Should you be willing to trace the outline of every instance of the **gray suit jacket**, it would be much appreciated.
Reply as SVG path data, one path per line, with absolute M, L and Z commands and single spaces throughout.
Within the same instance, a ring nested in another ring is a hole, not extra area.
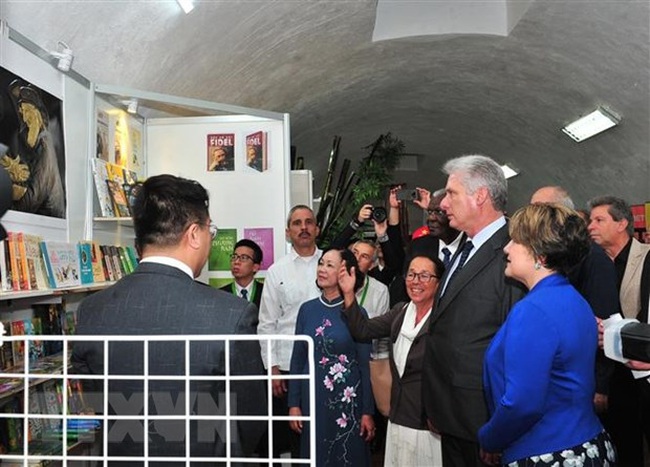
M 650 245 L 643 244 L 633 238 L 619 294 L 622 312 L 626 318 L 636 318 L 641 309 L 641 296 L 640 285 L 643 268 L 643 264 L 646 256 L 650 250 Z
M 449 284 L 443 296 L 437 296 L 430 320 L 430 325 L 427 338 L 427 349 L 423 371 L 423 402 L 426 414 L 440 432 L 476 442 L 478 430 L 489 418 L 484 398 L 482 377 L 484 353 L 491 340 L 505 319 L 513 304 L 525 295 L 525 288 L 520 284 L 505 277 L 505 261 L 503 248 L 509 241 L 507 225 L 500 229 L 485 243 L 481 246 Z M 447 278 L 442 277 L 441 285 Z
M 141 263 L 134 272 L 107 289 L 90 296 L 81 303 L 78 310 L 77 335 L 134 335 L 134 342 L 111 343 L 109 350 L 109 374 L 142 375 L 144 370 L 143 345 L 137 341 L 139 335 L 215 335 L 215 340 L 192 343 L 189 347 L 189 374 L 194 375 L 225 375 L 225 344 L 217 339 L 219 334 L 255 334 L 256 307 L 240 299 L 195 281 L 179 269 L 161 264 Z M 143 455 L 143 436 L 149 436 L 149 456 L 184 456 L 185 421 L 157 421 L 150 421 L 148 434 L 141 423 L 118 421 L 109 429 L 109 455 Z M 163 379 L 149 381 L 149 415 L 186 415 L 184 382 Z M 208 421 L 193 421 L 190 425 L 191 455 L 203 456 L 225 455 L 226 432 L 224 422 Z M 190 385 L 190 410 L 193 415 L 223 415 L 225 411 L 225 381 L 192 381 Z M 185 371 L 184 342 L 152 342 L 149 347 L 149 375 L 183 375 Z M 145 413 L 142 381 L 118 380 L 109 384 L 109 414 L 136 415 Z M 265 384 L 261 381 L 249 382 L 231 381 L 231 413 L 238 415 L 258 415 L 266 413 Z M 230 345 L 230 370 L 233 375 L 264 374 L 257 341 L 241 341 Z M 75 373 L 102 374 L 104 370 L 102 343 L 81 342 L 75 343 L 72 358 Z M 246 455 L 253 452 L 265 430 L 265 422 L 239 422 L 238 429 L 232 429 L 231 448 L 233 453 Z M 101 401 L 102 386 L 97 386 L 86 380 L 86 402 L 92 404 L 97 413 L 103 413 Z

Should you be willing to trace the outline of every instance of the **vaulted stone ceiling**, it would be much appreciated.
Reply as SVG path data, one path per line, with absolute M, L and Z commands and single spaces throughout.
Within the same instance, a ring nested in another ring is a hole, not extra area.
M 445 185 L 440 166 L 449 158 L 468 153 L 483 153 L 519 168 L 522 174 L 510 181 L 510 209 L 525 203 L 534 189 L 547 183 L 566 186 L 579 204 L 596 195 L 612 193 L 636 203 L 650 200 L 650 2 L 622 0 L 534 0 L 507 36 L 463 34 L 426 35 L 373 42 L 377 1 L 236 1 L 198 1 L 194 11 L 185 16 L 173 1 L 59 1 L 1 0 L 0 15 L 9 25 L 46 49 L 54 49 L 58 40 L 66 41 L 75 52 L 73 68 L 92 81 L 243 106 L 290 113 L 292 142 L 315 176 L 315 194 L 321 189 L 333 136 L 342 135 L 341 156 L 357 160 L 366 154 L 362 149 L 383 133 L 392 132 L 404 141 L 408 153 L 417 154 L 418 171 L 397 171 L 395 179 L 434 189 Z M 623 116 L 619 127 L 577 144 L 559 130 L 564 124 L 595 109 L 600 104 Z

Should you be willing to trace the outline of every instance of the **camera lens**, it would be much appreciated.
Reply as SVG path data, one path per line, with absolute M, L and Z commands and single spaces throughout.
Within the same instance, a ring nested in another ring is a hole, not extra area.
M 384 222 L 387 218 L 387 212 L 385 208 L 383 207 L 374 207 L 372 213 L 372 219 L 377 222 L 379 223 Z

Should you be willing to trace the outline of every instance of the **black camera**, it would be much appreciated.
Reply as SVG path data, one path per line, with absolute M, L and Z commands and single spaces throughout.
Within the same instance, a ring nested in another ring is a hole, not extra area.
M 384 222 L 387 218 L 387 211 L 384 207 L 378 206 L 372 208 L 372 212 L 371 217 L 375 222 L 380 223 Z
M 418 190 L 414 189 L 415 190 L 401 190 L 397 192 L 396 196 L 397 200 L 408 201 L 416 201 L 420 200 L 420 195 Z

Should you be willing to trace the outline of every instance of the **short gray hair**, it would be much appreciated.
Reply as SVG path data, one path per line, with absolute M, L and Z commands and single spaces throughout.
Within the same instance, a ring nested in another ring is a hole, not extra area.
M 494 160 L 489 157 L 481 155 L 466 155 L 447 161 L 443 167 L 443 172 L 448 175 L 455 173 L 461 173 L 461 182 L 469 194 L 474 194 L 478 188 L 486 187 L 492 202 L 494 209 L 501 211 L 505 211 L 507 200 L 507 182 L 501 168 Z
M 626 201 L 621 198 L 609 195 L 606 195 L 593 198 L 588 201 L 587 205 L 590 211 L 595 207 L 604 206 L 608 206 L 608 212 L 614 221 L 620 221 L 624 219 L 628 221 L 628 224 L 626 230 L 630 237 L 634 235 L 634 220 L 631 208 Z

